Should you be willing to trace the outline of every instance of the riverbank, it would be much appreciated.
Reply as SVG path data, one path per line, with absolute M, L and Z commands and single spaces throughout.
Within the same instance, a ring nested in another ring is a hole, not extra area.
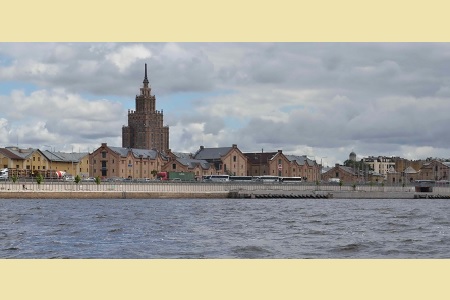
M 344 191 L 324 192 L 317 192 L 275 191 L 266 190 L 262 191 L 232 191 L 226 192 L 222 191 L 194 192 L 159 192 L 137 191 L 0 191 L 0 200 L 3 199 L 194 199 L 212 199 L 235 198 L 247 198 L 251 199 L 268 198 L 307 198 L 320 199 L 324 198 L 331 199 L 413 199 L 418 198 L 425 199 L 450 198 L 450 194 L 425 193 L 403 192 L 358 191 Z
M 0 200 L 3 199 L 187 199 L 191 198 L 206 199 L 221 199 L 230 197 L 228 192 L 202 192 L 198 193 L 176 192 L 136 192 L 114 191 L 60 191 L 56 192 L 52 191 L 13 191 L 11 192 L 0 192 Z
M 363 185 L 354 187 L 350 186 L 302 184 L 288 184 L 224 183 L 180 182 L 182 183 L 164 182 L 140 183 L 103 183 L 99 185 L 92 183 L 81 183 L 77 185 L 75 183 L 59 182 L 38 184 L 30 182 L 16 183 L 0 183 L 0 199 L 172 199 L 203 198 L 207 199 L 222 198 L 312 198 L 345 199 L 402 199 L 450 197 L 450 187 L 434 187 L 432 193 L 417 193 L 413 186 L 371 186 Z

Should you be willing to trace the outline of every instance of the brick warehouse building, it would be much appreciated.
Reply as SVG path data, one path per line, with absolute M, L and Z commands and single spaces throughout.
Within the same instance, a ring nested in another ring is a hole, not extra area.
M 142 88 L 140 88 L 140 95 L 136 95 L 136 111 L 130 110 L 128 112 L 128 126 L 123 126 L 122 131 L 122 147 L 126 148 L 145 149 L 153 149 L 165 153 L 169 148 L 169 127 L 163 125 L 163 111 L 158 111 L 155 109 L 156 103 L 156 99 L 154 95 L 151 95 L 151 90 L 147 76 L 147 64 L 145 64 L 145 75 Z

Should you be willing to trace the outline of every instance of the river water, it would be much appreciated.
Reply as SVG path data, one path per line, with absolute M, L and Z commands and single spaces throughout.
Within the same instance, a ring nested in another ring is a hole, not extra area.
M 267 259 L 290 258 L 450 258 L 450 201 L 423 199 L 397 200 L 289 199 L 174 199 L 132 200 L 128 199 L 106 200 L 6 200 L 0 201 L 0 258 L 141 258 L 145 259 L 184 258 L 258 258 Z

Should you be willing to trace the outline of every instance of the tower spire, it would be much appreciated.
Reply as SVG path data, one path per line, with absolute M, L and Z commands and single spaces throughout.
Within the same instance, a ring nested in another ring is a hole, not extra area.
M 145 75 L 144 80 L 143 82 L 146 87 L 147 87 L 149 82 L 147 76 L 147 64 L 145 64 Z

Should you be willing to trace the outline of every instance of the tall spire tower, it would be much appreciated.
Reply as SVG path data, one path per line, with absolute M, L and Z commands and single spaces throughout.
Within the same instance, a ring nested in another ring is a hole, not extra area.
M 145 64 L 145 75 L 143 83 L 144 83 L 144 87 L 148 87 L 149 82 L 147 76 L 147 64 Z
M 128 112 L 128 126 L 123 126 L 122 131 L 122 147 L 128 148 L 145 149 L 154 149 L 165 153 L 169 148 L 169 127 L 163 125 L 163 111 L 156 111 L 156 99 L 154 95 L 151 95 L 151 89 L 149 86 L 149 81 L 147 75 L 147 64 L 145 64 L 145 73 L 142 87 L 140 89 L 140 95 L 136 95 L 136 111 L 130 110 Z

